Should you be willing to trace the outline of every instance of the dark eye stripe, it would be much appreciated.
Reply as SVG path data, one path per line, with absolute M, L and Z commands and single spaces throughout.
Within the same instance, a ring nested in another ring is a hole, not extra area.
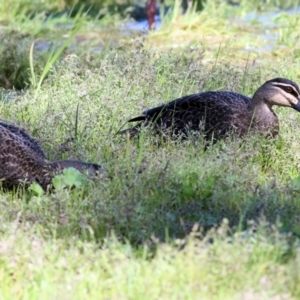
M 293 96 L 298 97 L 299 95 L 295 89 L 291 87 L 282 87 L 286 92 L 292 94 Z
M 296 97 L 299 97 L 299 92 L 291 85 L 284 84 L 280 83 L 274 83 L 274 85 L 282 89 L 286 92 L 291 94 Z

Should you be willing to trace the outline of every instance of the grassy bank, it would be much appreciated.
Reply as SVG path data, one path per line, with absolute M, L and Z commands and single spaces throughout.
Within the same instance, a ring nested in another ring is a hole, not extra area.
M 232 137 L 213 145 L 205 150 L 201 139 L 191 139 L 184 142 L 162 141 L 146 132 L 140 140 L 131 140 L 115 134 L 130 118 L 138 115 L 145 109 L 187 94 L 209 90 L 230 90 L 250 95 L 266 80 L 277 77 L 286 77 L 299 83 L 299 46 L 296 41 L 298 24 L 297 16 L 281 15 L 276 20 L 278 27 L 272 28 L 277 34 L 272 51 L 265 50 L 245 52 L 245 39 L 230 43 L 235 31 L 242 36 L 248 29 L 219 21 L 227 20 L 225 14 L 208 19 L 205 27 L 198 27 L 210 8 L 195 16 L 195 27 L 180 27 L 184 19 L 173 20 L 159 31 L 144 37 L 123 36 L 117 47 L 110 41 L 101 51 L 95 52 L 91 48 L 71 47 L 71 41 L 64 47 L 57 42 L 48 52 L 32 48 L 33 35 L 16 32 L 6 35 L 0 46 L 1 59 L 0 76 L 0 102 L 0 119 L 22 127 L 39 141 L 49 160 L 76 159 L 102 164 L 103 170 L 99 177 L 73 189 L 63 188 L 64 177 L 57 178 L 57 190 L 50 194 L 42 192 L 35 187 L 28 191 L 0 192 L 0 299 L 262 299 L 298 299 L 300 295 L 299 274 L 300 245 L 299 198 L 300 194 L 299 113 L 289 108 L 275 108 L 280 120 L 280 135 L 273 140 L 266 140 L 257 135 L 246 136 L 242 141 Z M 230 32 L 227 42 L 222 41 L 206 48 L 204 36 L 198 37 L 196 28 L 211 30 L 212 26 L 219 36 Z M 168 49 L 168 37 L 175 38 L 176 26 L 182 29 L 175 39 L 183 41 L 179 46 Z M 76 31 L 63 28 L 58 31 L 65 41 Z M 67 173 L 65 180 L 76 180 L 74 173 Z M 84 17 L 78 14 L 77 23 L 84 24 Z M 255 35 L 251 32 L 253 47 L 257 47 Z M 16 83 L 21 84 L 21 91 L 7 88 L 19 88 Z M 261 30 L 261 24 L 253 28 Z
M 185 94 L 212 89 L 227 89 L 251 95 L 262 82 L 273 77 L 282 76 L 298 81 L 299 58 L 293 56 L 274 64 L 267 69 L 251 62 L 241 69 L 228 62 L 213 60 L 203 63 L 201 50 L 187 48 L 180 53 L 171 51 L 158 56 L 154 51 L 136 48 L 132 50 L 110 50 L 103 56 L 85 56 L 68 55 L 56 64 L 39 90 L 33 88 L 16 97 L 8 91 L 3 94 L 11 100 L 0 104 L 1 119 L 19 124 L 39 140 L 49 159 L 75 158 L 102 164 L 106 172 L 85 188 L 63 189 L 50 194 L 37 194 L 33 192 L 1 192 L 1 260 L 2 268 L 0 290 L 6 299 L 11 292 L 18 298 L 52 298 L 56 295 L 63 299 L 76 298 L 120 298 L 124 299 L 155 298 L 226 299 L 252 297 L 267 299 L 275 294 L 290 299 L 298 297 L 299 221 L 299 161 L 298 140 L 299 114 L 291 109 L 277 109 L 281 122 L 281 135 L 273 141 L 263 140 L 258 136 L 250 136 L 241 141 L 234 139 L 219 142 L 205 151 L 201 140 L 178 143 L 171 141 L 158 146 L 153 137 L 147 135 L 138 142 L 114 135 L 127 119 L 138 114 L 144 109 Z M 179 246 L 197 223 L 206 239 L 192 240 L 187 248 Z M 225 229 L 206 235 L 211 229 L 220 226 Z M 221 224 L 225 217 L 229 225 Z M 63 292 L 67 287 L 68 295 Z

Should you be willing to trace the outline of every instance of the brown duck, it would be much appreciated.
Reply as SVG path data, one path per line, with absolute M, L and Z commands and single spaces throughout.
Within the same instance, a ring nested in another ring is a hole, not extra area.
M 270 136 L 274 136 L 278 134 L 279 130 L 279 124 L 277 116 L 273 110 L 273 106 L 284 106 L 293 108 L 300 112 L 300 93 L 298 85 L 292 81 L 284 78 L 275 78 L 264 83 L 254 94 L 252 98 L 234 92 L 226 91 L 210 91 L 186 96 L 172 101 L 166 104 L 144 111 L 141 116 L 129 120 L 129 122 L 141 121 L 135 126 L 118 133 L 127 133 L 130 135 L 134 135 L 138 134 L 143 126 L 151 126 L 157 131 L 176 137 L 179 135 L 186 136 L 193 131 L 204 132 L 206 140 L 215 140 L 223 137 L 232 132 L 240 136 L 247 134 L 251 128 Z
M 46 190 L 48 185 L 50 185 L 53 177 L 57 174 L 61 173 L 64 168 L 73 167 L 82 172 L 86 172 L 90 175 L 94 175 L 98 173 L 101 167 L 96 164 L 72 160 L 67 160 L 48 162 L 45 155 L 38 143 L 23 130 L 13 125 L 4 123 L 0 121 L 0 180 L 4 188 L 10 189 L 23 183 L 27 186 L 33 182 L 37 182 Z

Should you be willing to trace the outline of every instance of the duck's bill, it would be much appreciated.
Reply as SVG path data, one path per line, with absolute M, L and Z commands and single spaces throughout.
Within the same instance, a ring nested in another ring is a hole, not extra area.
M 293 108 L 299 112 L 300 112 L 300 100 L 298 97 L 298 101 L 297 104 L 292 106 Z

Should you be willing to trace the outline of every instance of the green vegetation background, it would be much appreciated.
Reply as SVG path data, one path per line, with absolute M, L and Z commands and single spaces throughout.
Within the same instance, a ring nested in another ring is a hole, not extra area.
M 298 299 L 300 295 L 300 249 L 299 245 L 300 221 L 300 159 L 299 148 L 300 116 L 291 109 L 276 109 L 280 122 L 280 135 L 272 141 L 253 135 L 240 140 L 233 137 L 219 142 L 205 150 L 201 138 L 181 142 L 160 140 L 146 131 L 139 140 L 131 140 L 115 134 L 129 119 L 145 109 L 187 94 L 209 90 L 230 90 L 250 95 L 266 80 L 280 76 L 299 82 L 299 16 L 277 9 L 297 6 L 285 1 L 241 1 L 240 6 L 233 6 L 224 1 L 207 1 L 201 11 L 192 10 L 182 14 L 179 1 L 169 9 L 160 30 L 144 35 L 119 29 L 126 16 L 121 9 L 112 7 L 132 6 L 133 2 L 119 1 L 95 1 L 96 14 L 89 14 L 85 5 L 72 6 L 81 2 L 45 1 L 0 1 L 0 109 L 1 119 L 24 128 L 40 142 L 49 159 L 79 159 L 102 164 L 104 171 L 98 178 L 79 184 L 72 171 L 56 179 L 57 188 L 52 194 L 44 193 L 36 186 L 27 191 L 0 191 L 0 299 L 271 299 Z M 271 26 L 257 20 L 246 21 L 247 12 L 275 11 Z M 65 182 L 75 182 L 75 188 L 71 190 Z

